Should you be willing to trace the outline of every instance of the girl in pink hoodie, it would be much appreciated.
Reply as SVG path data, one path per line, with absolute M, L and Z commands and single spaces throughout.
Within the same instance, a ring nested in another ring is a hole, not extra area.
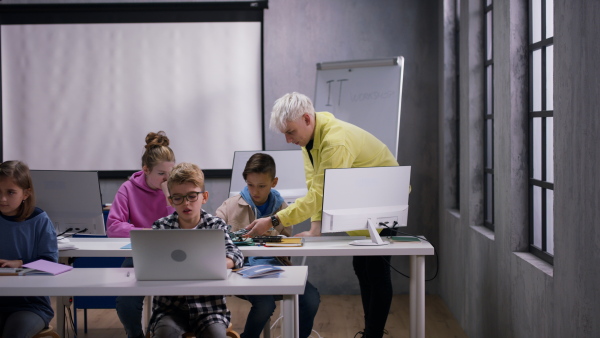
M 169 205 L 167 201 L 168 192 L 166 187 L 166 183 L 170 172 L 175 164 L 175 156 L 169 145 L 169 139 L 162 130 L 157 133 L 150 132 L 146 137 L 145 151 L 142 157 L 142 170 L 133 174 L 128 181 L 122 184 L 116 194 L 107 219 L 107 237 L 129 237 L 129 233 L 133 229 L 151 228 L 154 221 L 174 213 L 174 208 Z M 143 302 L 144 297 L 127 296 L 129 297 L 117 297 L 116 304 L 116 309 L 119 317 L 126 330 L 128 337 L 144 337 L 141 323 Z M 126 258 L 122 267 L 133 267 L 132 258 Z

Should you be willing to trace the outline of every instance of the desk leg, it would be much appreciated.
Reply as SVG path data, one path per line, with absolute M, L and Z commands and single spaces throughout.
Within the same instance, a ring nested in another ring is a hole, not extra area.
M 410 256 L 410 338 L 424 338 L 425 336 L 425 256 L 414 256 Z
M 56 296 L 56 327 L 57 325 L 56 331 L 60 337 L 65 337 L 65 306 L 70 306 L 69 297 L 63 296 Z
M 281 337 L 292 337 L 299 338 L 299 312 L 298 305 L 299 295 L 284 295 L 282 302 L 283 306 L 282 310 L 283 318 L 281 333 Z

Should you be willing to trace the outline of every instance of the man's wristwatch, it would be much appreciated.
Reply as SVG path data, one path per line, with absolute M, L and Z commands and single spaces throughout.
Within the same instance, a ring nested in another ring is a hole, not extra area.
M 275 227 L 279 225 L 280 223 L 279 219 L 274 215 L 273 215 L 269 218 L 271 218 L 272 226 Z

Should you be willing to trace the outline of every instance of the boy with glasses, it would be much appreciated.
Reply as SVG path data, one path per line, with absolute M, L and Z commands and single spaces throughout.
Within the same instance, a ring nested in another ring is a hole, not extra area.
M 222 257 L 228 269 L 233 269 L 242 267 L 244 259 L 243 254 L 233 243 L 227 233 L 227 226 L 223 220 L 209 214 L 202 210 L 202 206 L 208 199 L 208 192 L 204 191 L 204 175 L 198 166 L 190 163 L 180 163 L 173 168 L 169 177 L 167 185 L 170 196 L 168 198 L 170 203 L 175 208 L 175 212 L 154 222 L 152 229 L 222 229 L 224 234 L 224 243 L 226 247 L 226 257 Z M 181 337 L 184 332 L 194 332 L 196 337 L 212 338 L 217 337 L 225 337 L 227 328 L 230 322 L 230 312 L 227 308 L 225 296 L 156 296 L 153 300 L 153 312 L 149 327 L 152 337 Z

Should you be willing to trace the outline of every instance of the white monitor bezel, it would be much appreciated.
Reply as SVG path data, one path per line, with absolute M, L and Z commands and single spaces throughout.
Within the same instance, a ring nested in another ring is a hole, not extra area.
M 396 167 L 343 168 L 325 169 L 324 179 L 322 223 L 321 233 L 325 233 L 353 231 L 358 230 L 370 230 L 372 236 L 375 228 L 386 228 L 379 223 L 385 223 L 390 227 L 397 226 L 407 226 L 408 208 L 408 197 L 410 189 L 410 166 Z M 373 242 L 377 242 L 381 239 L 372 238 Z

